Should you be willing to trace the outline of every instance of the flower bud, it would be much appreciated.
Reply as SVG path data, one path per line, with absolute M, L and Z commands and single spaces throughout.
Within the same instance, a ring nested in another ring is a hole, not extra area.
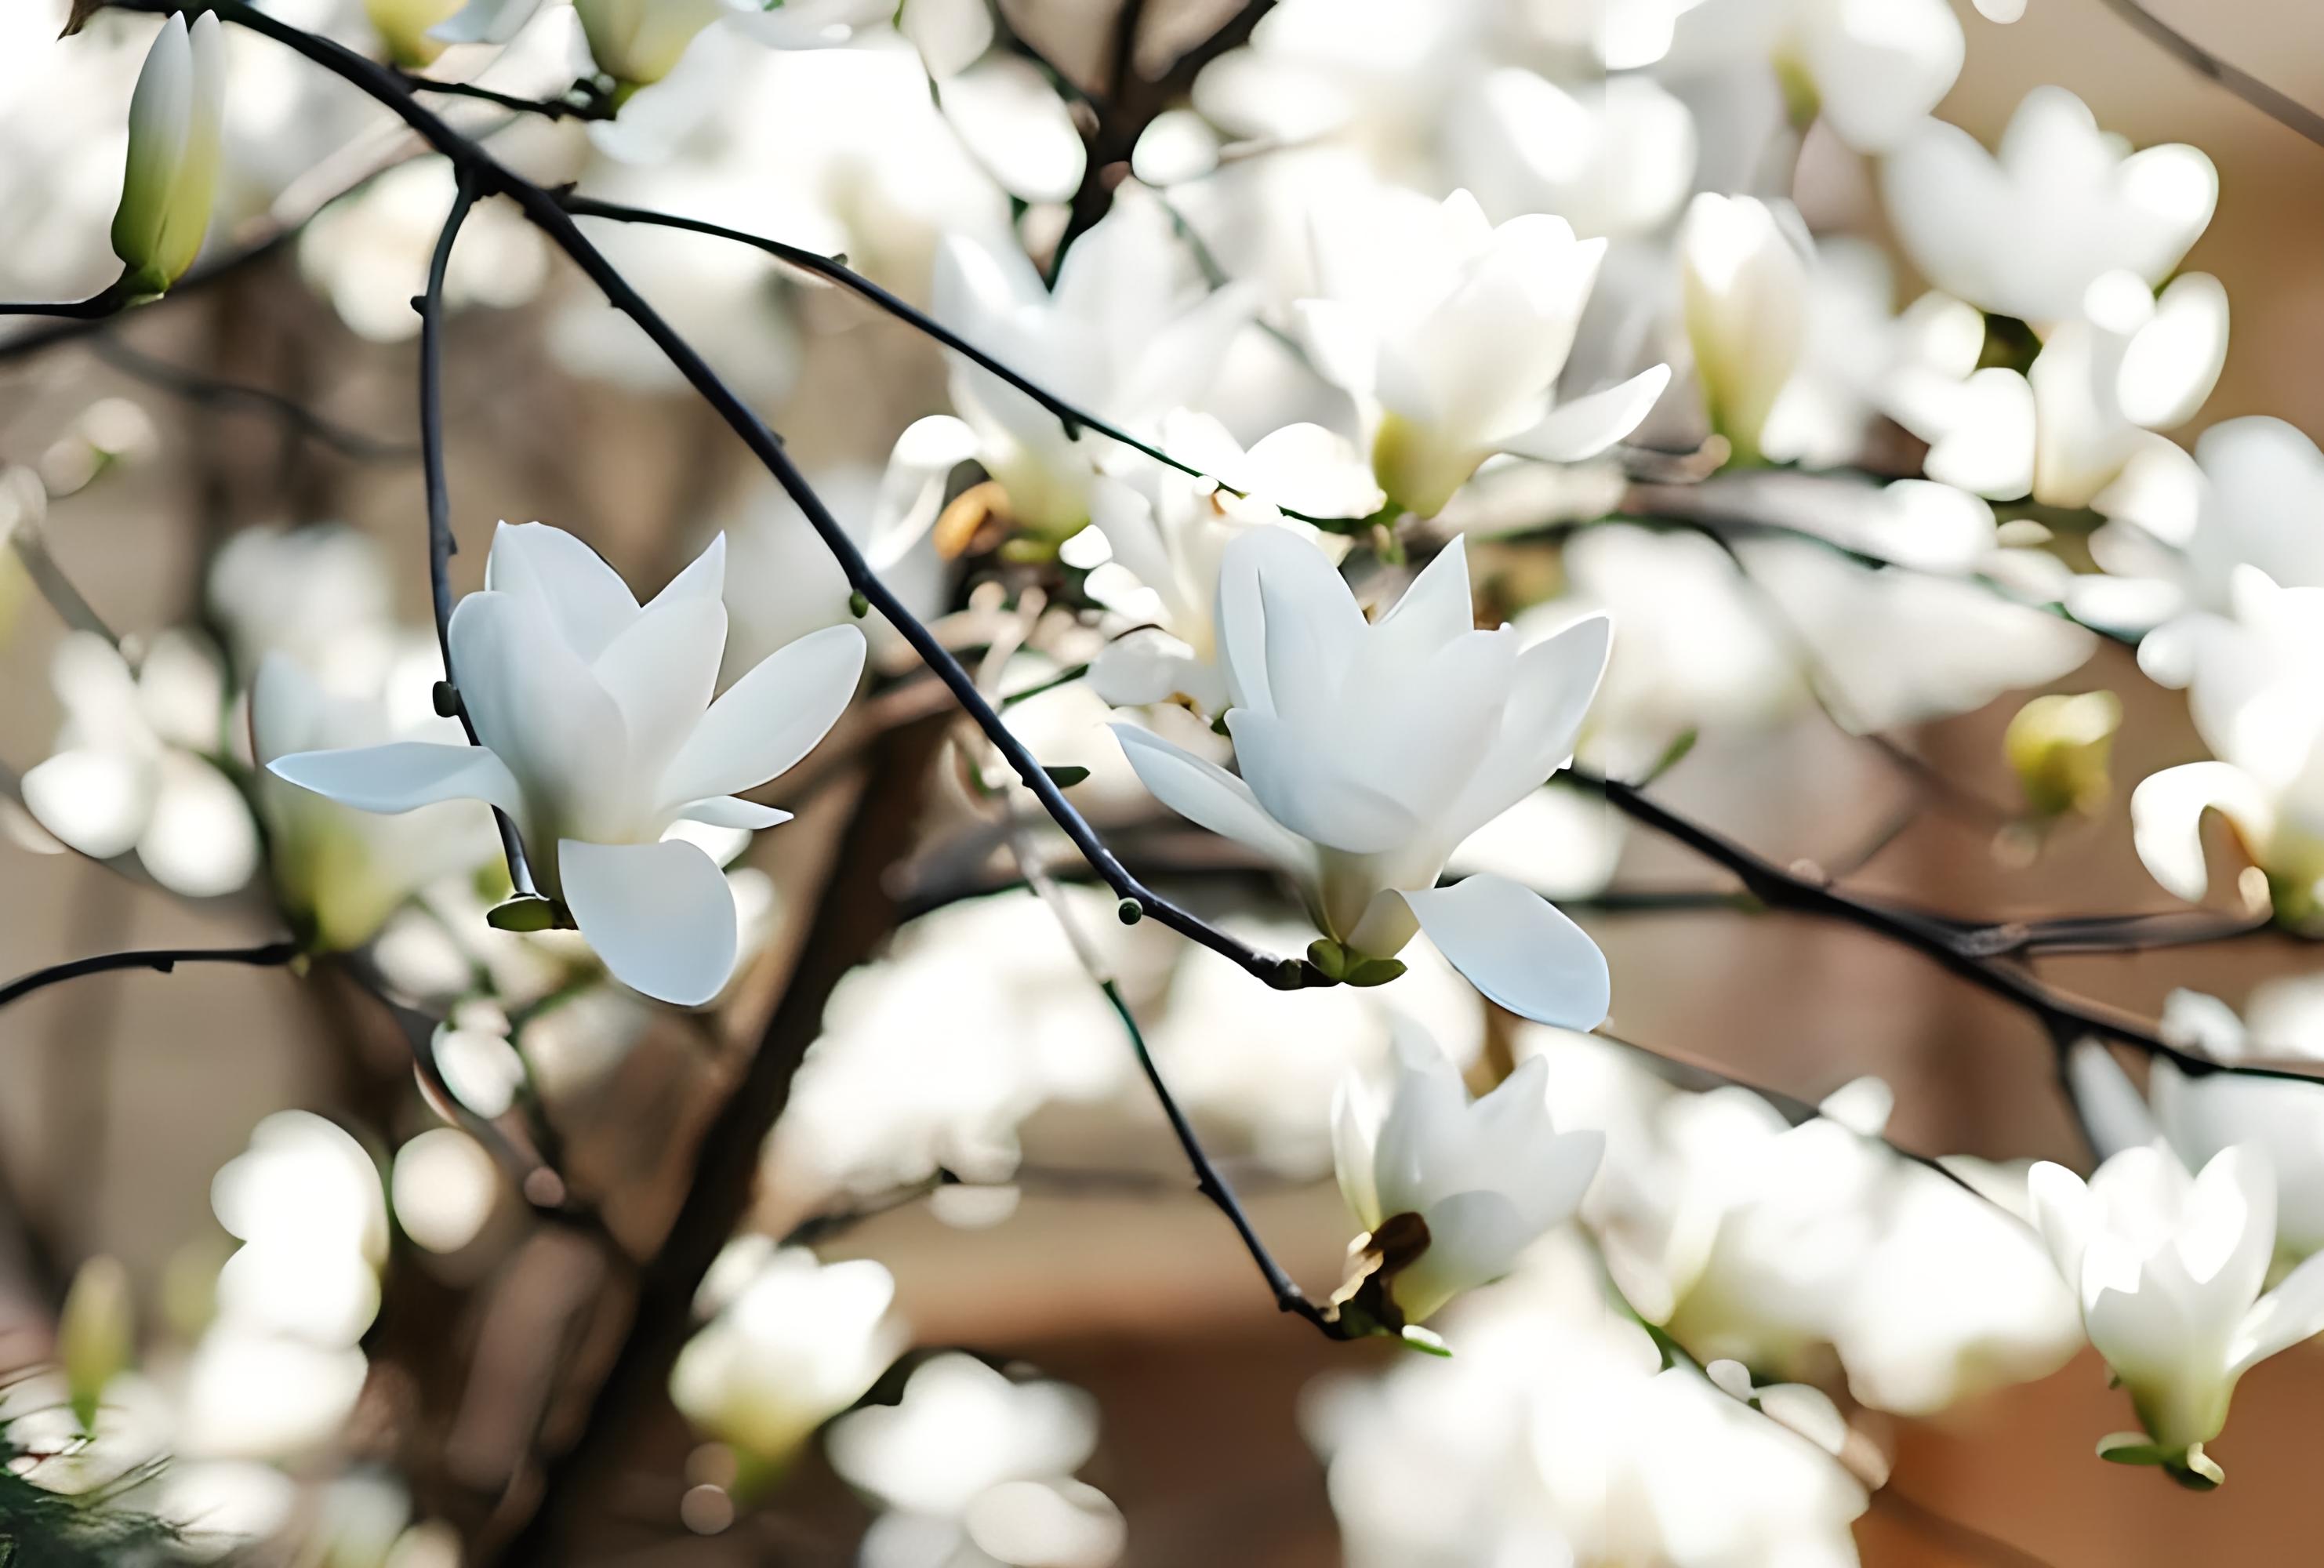
M 1799 357 L 1805 329 L 1806 267 L 1803 256 L 1784 234 L 1772 208 L 1754 198 L 1702 193 L 1691 204 L 1679 238 L 1685 321 L 1712 429 L 1729 440 L 1739 460 L 1757 461 L 1762 429 Z
M 2044 696 L 2028 701 L 2011 720 L 2004 738 L 2005 753 L 2032 808 L 2043 817 L 2055 817 L 2070 812 L 2091 813 L 2103 804 L 2110 792 L 2109 763 L 2112 740 L 2122 720 L 2121 702 L 2111 691 L 2100 690 L 2082 694 Z
M 164 292 L 193 264 L 208 228 L 220 162 L 223 122 L 224 48 L 216 17 L 207 12 L 189 28 L 181 14 L 171 15 L 153 42 L 134 92 L 129 113 L 129 140 L 124 189 L 111 234 L 113 247 L 125 266 L 124 282 L 134 292 L 152 296 Z
M 462 9 L 462 0 L 364 0 L 364 13 L 383 43 L 392 60 L 400 67 L 415 70 L 431 65 L 444 51 L 447 43 L 429 35 L 430 31 Z
M 105 1388 L 132 1363 L 134 1337 L 134 1314 L 128 1272 L 117 1259 L 101 1254 L 88 1260 L 76 1274 L 67 1296 L 59 1325 L 58 1349 L 72 1411 L 84 1432 L 94 1431 Z
M 725 12 L 721 0 L 575 0 L 593 60 L 624 90 L 659 82 L 673 69 L 696 35 Z

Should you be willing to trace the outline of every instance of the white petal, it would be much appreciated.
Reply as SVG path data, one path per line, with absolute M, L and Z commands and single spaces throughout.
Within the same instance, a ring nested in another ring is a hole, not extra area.
M 678 818 L 724 828 L 754 830 L 769 828 L 791 820 L 794 813 L 730 796 L 693 801 L 678 812 Z
M 1603 954 L 1584 931 L 1534 892 L 1503 877 L 1479 873 L 1448 889 L 1399 890 L 1430 942 L 1489 1000 L 1525 1018 L 1569 1028 L 1589 1030 L 1605 1019 L 1610 1002 L 1610 977 Z
M 663 776 L 659 794 L 664 801 L 681 801 L 729 794 L 756 787 L 788 770 L 823 740 L 855 696 L 867 650 L 862 632 L 852 624 L 823 628 L 776 651 L 738 680 L 711 706 Z
M 1397 848 L 1418 835 L 1424 825 L 1409 807 L 1389 794 L 1330 765 L 1329 758 L 1319 755 L 1313 734 L 1271 715 L 1235 707 L 1225 715 L 1243 779 L 1270 816 L 1303 838 L 1354 854 L 1374 853 Z
M 675 840 L 649 844 L 602 844 L 567 839 L 558 844 L 558 873 L 566 903 L 589 944 L 615 979 L 650 997 L 688 1007 L 710 1001 L 724 986 L 735 963 L 738 936 L 735 907 L 724 875 L 709 856 L 691 844 Z
M 35 819 L 59 840 L 85 854 L 106 860 L 127 852 L 135 844 L 152 812 L 157 782 L 153 770 L 120 752 L 90 749 L 70 749 L 56 753 L 27 771 L 20 781 L 24 803 Z
M 2324 1332 L 2324 1253 L 2308 1259 L 2255 1304 L 2242 1322 L 2229 1345 L 2230 1376 L 2238 1375 L 2262 1360 Z
M 471 0 L 445 21 L 429 29 L 427 36 L 438 42 L 453 44 L 476 42 L 501 43 L 512 39 L 538 7 L 539 0 Z
M 2110 1050 L 2094 1039 L 2082 1039 L 2072 1047 L 2068 1063 L 2068 1084 L 2077 1110 L 2090 1132 L 2101 1160 L 2127 1148 L 2151 1144 L 2162 1134 L 2155 1119 Z
M 419 742 L 397 742 L 374 746 L 291 753 L 266 764 L 275 776 L 355 809 L 393 815 L 445 800 L 471 799 L 485 801 L 516 816 L 521 813 L 522 800 L 518 783 L 500 757 L 484 747 Z
M 465 707 L 481 743 L 499 755 L 512 775 L 536 796 L 528 806 L 556 813 L 567 828 L 618 835 L 637 807 L 630 796 L 630 743 L 621 709 L 552 623 L 551 613 L 536 600 L 500 591 L 468 594 L 456 607 L 448 628 L 452 666 Z M 697 796 L 725 792 L 704 789 Z
M 170 752 L 161 759 L 160 785 L 152 812 L 136 845 L 140 861 L 161 885 L 189 898 L 209 898 L 231 892 L 244 883 L 257 865 L 261 844 L 246 801 L 232 781 L 210 763 L 184 752 Z
M 2250 838 L 2263 844 L 2273 829 L 2274 809 L 2255 779 L 2230 763 L 2214 761 L 2181 765 L 2150 775 L 2135 788 L 2130 802 L 2135 851 L 2158 884 L 2189 902 L 2200 901 L 2209 885 L 2201 835 L 2202 813 L 2214 807 L 2228 816 Z
M 2189 273 L 2173 280 L 2154 303 L 2153 318 L 2135 332 L 2124 354 L 2116 375 L 2116 394 L 2125 418 L 2154 430 L 2172 429 L 2191 418 L 2213 391 L 2225 363 L 2229 328 L 2229 300 L 2222 284 L 2208 273 Z
M 898 29 L 919 51 L 928 75 L 939 80 L 958 73 L 982 56 L 993 42 L 995 29 L 987 0 L 902 0 L 897 23 Z
M 713 539 L 697 558 L 667 585 L 645 608 L 650 611 L 666 604 L 679 603 L 705 604 L 720 602 L 724 592 L 727 555 L 727 538 L 723 530 Z
M 608 643 L 636 619 L 640 606 L 620 576 L 582 540 L 560 529 L 539 522 L 517 525 L 502 522 L 496 530 L 486 565 L 485 586 L 536 604 L 584 662 L 594 660 Z
M 1658 364 L 1624 382 L 1557 405 L 1533 427 L 1498 443 L 1505 451 L 1545 461 L 1577 462 L 1600 454 L 1633 432 L 1653 409 L 1668 385 L 1671 374 L 1668 364 Z
M 1830 22 L 1810 30 L 1809 57 L 1822 115 L 1848 145 L 1868 152 L 1884 151 L 1933 109 L 1955 83 L 1965 56 L 1965 38 L 1946 0 L 1861 0 L 1829 8 Z
M 1463 535 L 1456 534 L 1405 591 L 1395 605 L 1377 623 L 1369 651 L 1394 665 L 1416 665 L 1458 637 L 1477 628 Z
M 1337 1181 L 1351 1215 L 1368 1230 L 1375 1228 L 1387 1217 L 1379 1210 L 1373 1167 L 1374 1118 L 1365 1102 L 1365 1092 L 1360 1078 L 1352 1073 L 1337 1086 L 1333 1111 L 1333 1144 Z
M 1287 625 L 1314 648 L 1308 665 L 1328 669 L 1344 668 L 1366 628 L 1362 613 L 1340 574 L 1314 544 L 1280 528 L 1253 528 L 1235 537 L 1221 558 L 1215 618 L 1229 688 L 1235 706 L 1271 714 L 1277 711 L 1270 665 L 1275 641 L 1269 621 L 1272 606 L 1282 606 Z
M 1242 844 L 1287 869 L 1303 870 L 1312 862 L 1312 851 L 1302 839 L 1268 816 L 1245 781 L 1151 733 L 1127 724 L 1111 725 L 1133 770 L 1158 801 L 1201 826 Z
M 660 770 L 685 743 L 709 708 L 724 650 L 728 625 L 724 604 L 714 596 L 706 601 L 686 598 L 659 601 L 613 640 L 592 664 L 591 673 L 621 709 L 630 745 L 629 762 L 644 775 L 636 781 L 641 789 L 651 789 Z
M 2061 1277 L 2080 1299 L 2083 1256 L 2100 1222 L 2098 1206 L 2088 1186 L 2075 1172 L 2051 1161 L 2036 1162 L 2028 1172 L 2028 1197 L 2034 1210 L 2037 1230 Z

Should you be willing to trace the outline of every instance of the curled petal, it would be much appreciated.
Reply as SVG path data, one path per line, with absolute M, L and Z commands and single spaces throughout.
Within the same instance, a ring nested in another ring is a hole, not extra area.
M 2201 817 L 2206 809 L 2218 808 L 2251 839 L 2263 844 L 2273 830 L 2274 811 L 2256 780 L 2230 763 L 2215 761 L 2186 764 L 2159 771 L 2142 781 L 2132 795 L 2131 810 L 2135 846 L 2142 862 L 2163 888 L 2187 901 L 2200 901 L 2209 886 L 2209 875 L 2201 838 Z

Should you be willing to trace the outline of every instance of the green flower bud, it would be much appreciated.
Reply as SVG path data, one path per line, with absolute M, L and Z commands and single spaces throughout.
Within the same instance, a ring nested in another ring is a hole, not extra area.
M 216 16 L 205 12 L 189 29 L 181 14 L 172 14 L 154 41 L 133 95 L 129 114 L 129 143 L 123 193 L 111 231 L 113 248 L 124 264 L 124 282 L 133 292 L 147 296 L 162 294 L 192 265 L 207 233 L 220 166 L 223 121 L 224 47 Z
M 2028 701 L 2009 723 L 2004 740 L 2005 753 L 2033 810 L 2046 818 L 2071 812 L 2093 813 L 2110 795 L 2110 744 L 2122 718 L 2121 702 L 2111 691 L 2100 690 L 2083 694 L 2043 696 Z

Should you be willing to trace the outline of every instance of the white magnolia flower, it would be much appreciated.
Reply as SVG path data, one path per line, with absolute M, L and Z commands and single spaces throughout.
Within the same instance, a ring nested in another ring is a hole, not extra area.
M 2187 686 L 2194 725 L 2216 759 L 2165 769 L 2142 780 L 2130 799 L 2135 846 L 2148 870 L 2165 889 L 2190 901 L 2201 899 L 2209 881 L 2200 830 L 2204 811 L 2217 809 L 2232 824 L 2246 852 L 2266 875 L 2279 919 L 2298 927 L 2311 926 L 2324 911 L 2324 587 L 2281 587 L 2255 567 L 2243 566 L 2231 574 L 2232 617 L 2208 613 L 2187 617 L 2148 636 L 2141 645 L 2141 664 L 2159 679 Z
M 1210 292 L 1194 275 L 1157 201 L 1125 189 L 1108 215 L 1069 250 L 1055 291 L 1048 291 L 1021 250 L 948 235 L 937 256 L 933 286 L 934 313 L 967 340 L 1065 401 L 1135 433 L 1145 434 L 1169 410 L 1195 402 L 1255 308 L 1253 292 L 1239 283 Z M 955 411 L 976 431 L 982 465 L 1007 492 L 1010 512 L 1023 529 L 1060 542 L 1090 521 L 1098 466 L 1120 449 L 1102 437 L 1069 434 L 1055 415 L 992 374 L 954 355 L 950 392 Z
M 211 657 L 180 632 L 161 633 L 134 674 L 117 648 L 94 632 L 74 632 L 56 648 L 51 678 L 65 715 L 52 755 L 25 773 L 22 784 L 24 803 L 43 828 L 74 849 L 103 860 L 134 851 L 144 869 L 166 888 L 189 897 L 215 897 L 240 888 L 256 866 L 260 848 L 255 826 L 239 790 L 208 759 L 220 749 L 225 703 L 224 678 Z
M 2086 1332 L 2131 1398 L 2153 1445 L 2131 1447 L 2111 1439 L 2100 1452 L 2128 1462 L 2160 1463 L 2192 1485 L 2216 1485 L 2222 1474 L 2202 1448 L 2223 1430 L 2236 1383 L 2254 1364 L 2324 1330 L 2324 1260 L 2310 1259 L 2264 1296 L 2262 1291 L 2276 1242 L 2276 1184 L 2265 1158 L 2241 1146 L 2218 1153 L 2191 1179 L 2175 1155 L 2150 1145 L 2108 1158 L 2088 1184 L 2069 1169 L 2043 1161 L 2030 1175 L 2041 1234 L 2063 1277 L 2080 1297 Z
M 623 89 L 650 85 L 669 75 L 698 35 L 722 18 L 747 37 L 775 49 L 809 49 L 845 43 L 855 31 L 894 14 L 891 0 L 792 0 L 772 6 L 740 4 L 731 0 L 574 0 L 594 61 Z M 437 44 L 509 42 L 539 10 L 541 0 L 466 0 L 454 14 L 428 31 L 427 38 Z
M 1712 429 L 1730 442 L 1739 461 L 1754 462 L 1762 451 L 1762 432 L 1802 355 L 1807 330 L 1809 276 L 1807 264 L 1775 208 L 1755 198 L 1703 192 L 1692 202 L 1677 238 L 1685 320 Z
M 1563 218 L 1533 213 L 1492 227 L 1472 195 L 1458 190 L 1439 206 L 1402 189 L 1380 188 L 1368 200 L 1328 209 L 1316 216 L 1314 260 L 1321 295 L 1297 303 L 1302 337 L 1320 373 L 1355 399 L 1364 418 L 1374 473 L 1392 503 L 1423 516 L 1437 513 L 1486 458 L 1499 451 L 1563 463 L 1591 457 L 1627 436 L 1646 415 L 1668 382 L 1668 367 L 1658 365 L 1618 384 L 1561 403 L 1554 393 L 1605 251 L 1604 240 L 1581 241 Z
M 1609 65 L 1656 63 L 1662 74 L 1681 78 L 1730 71 L 1739 60 L 1766 60 L 1846 143 L 1862 152 L 1886 152 L 1935 107 L 1959 78 L 1966 42 L 1950 6 L 1940 0 L 1628 0 L 1607 14 L 1606 36 L 1626 57 Z
M 2216 203 L 2218 177 L 2209 158 L 2190 145 L 2168 144 L 2133 153 L 2122 138 L 2101 132 L 2087 106 L 2062 87 L 2041 87 L 2027 95 L 2013 116 L 1996 154 L 1988 155 L 1967 132 L 1941 121 L 1925 121 L 1886 162 L 1885 187 L 1889 214 L 1907 254 L 1935 285 L 1982 309 L 2042 325 L 2080 316 L 2089 286 L 2109 272 L 2126 270 L 2151 285 L 2167 278 L 2207 226 Z
M 2191 1172 L 2234 1146 L 2264 1158 L 2275 1179 L 2278 1194 L 2276 1250 L 2280 1259 L 2296 1262 L 2324 1250 L 2324 1084 L 2227 1072 L 2190 1075 L 2161 1056 L 2151 1062 L 2146 1098 L 2141 1098 L 2110 1050 L 2092 1039 L 2077 1044 L 2070 1061 L 2077 1105 L 2104 1155 L 2163 1140 Z M 2166 1001 L 2163 1028 L 2165 1038 L 2226 1063 L 2264 1057 L 2318 1059 L 2312 1041 L 2254 1038 L 2233 1011 L 2215 998 L 2181 990 Z M 2267 999 L 2264 986 L 2254 997 L 2255 1019 L 2263 1019 Z
M 573 0 L 593 60 L 604 72 L 624 86 L 652 84 L 669 73 L 699 33 L 728 11 L 725 0 Z
M 1545 1096 L 1546 1068 L 1530 1060 L 1473 1104 L 1452 1062 L 1417 1029 L 1403 1028 L 1395 1036 L 1396 1077 L 1384 1102 L 1374 1099 L 1358 1074 L 1342 1081 L 1333 1110 L 1333 1145 L 1338 1182 L 1351 1214 L 1374 1237 L 1404 1216 L 1417 1216 L 1425 1227 L 1417 1257 L 1391 1259 L 1388 1292 L 1406 1323 L 1421 1324 L 1457 1295 L 1508 1275 L 1526 1246 L 1572 1214 L 1597 1170 L 1605 1143 L 1600 1131 L 1560 1133 L 1554 1129 Z
M 2140 643 L 2141 666 L 2168 684 L 2185 684 L 2201 612 L 2231 614 L 2236 568 L 2255 567 L 2281 587 L 2324 587 L 2324 456 L 2303 432 L 2278 419 L 2255 416 L 2224 420 L 2202 432 L 2191 460 L 2172 447 L 2155 447 L 2135 459 L 2119 484 L 2095 502 L 2111 521 L 2092 540 L 2092 553 L 2108 574 L 2166 585 L 2165 611 L 2200 613 L 2167 623 Z
M 113 248 L 124 265 L 126 285 L 140 294 L 161 294 L 190 267 L 199 251 L 209 223 L 220 165 L 224 115 L 224 47 L 217 17 L 206 12 L 189 29 L 182 14 L 172 14 L 154 40 L 131 100 L 127 161 L 122 194 L 112 228 Z
M 739 1450 L 760 1481 L 795 1456 L 820 1424 L 858 1400 L 908 1343 L 903 1325 L 892 1312 L 894 1279 L 881 1264 L 865 1259 L 823 1265 L 804 1249 L 784 1249 L 761 1259 L 742 1241 L 732 1244 L 704 1287 L 706 1293 L 724 1273 L 747 1276 L 712 1319 L 681 1351 L 669 1376 L 672 1402 L 697 1428 Z
M 2086 295 L 2084 313 L 2056 327 L 2029 371 L 2035 432 L 2031 493 L 2037 503 L 2067 507 L 2087 506 L 2156 438 L 2149 433 L 2179 426 L 2193 416 L 2217 383 L 2226 356 L 2229 308 L 2224 288 L 2209 274 L 2190 273 L 2175 278 L 2158 297 L 2135 274 L 2116 271 L 2095 281 Z
M 1629 74 L 1594 83 L 1560 84 L 1520 66 L 1498 67 L 1447 105 L 1448 160 L 1489 213 L 1511 217 L 1528 212 L 1552 212 L 1566 219 L 1581 235 L 1619 238 L 1647 234 L 1660 227 L 1684 201 L 1696 167 L 1697 131 L 1694 117 L 1683 102 L 1646 75 Z
M 1377 623 L 1368 623 L 1346 584 L 1316 549 L 1280 530 L 1257 529 L 1232 540 L 1223 556 L 1216 613 L 1240 779 L 1142 729 L 1115 724 L 1122 748 L 1148 789 L 1178 813 L 1256 850 L 1300 881 L 1312 918 L 1353 965 L 1397 954 L 1418 930 L 1493 1001 L 1527 1017 L 1587 1028 L 1605 1017 L 1609 982 L 1603 956 L 1582 931 L 1529 889 L 1482 873 L 1440 890 L 1436 879 L 1462 841 L 1526 798 L 1571 759 L 1575 735 L 1606 662 L 1611 628 L 1603 616 L 1588 617 L 1528 650 L 1513 629 L 1476 630 L 1463 544 L 1457 537 Z
M 1084 1390 L 1053 1380 L 1016 1381 L 970 1355 L 947 1351 L 913 1369 L 898 1404 L 854 1410 L 833 1424 L 825 1442 L 835 1470 L 893 1508 L 926 1519 L 960 1519 L 994 1486 L 1067 1476 L 1086 1462 L 1097 1444 L 1097 1402 Z
M 1093 522 L 1111 555 L 1087 579 L 1093 598 L 1150 625 L 1110 641 L 1090 663 L 1089 684 L 1108 703 L 1127 706 L 1177 699 L 1207 717 L 1223 709 L 1228 699 L 1213 617 L 1222 558 L 1229 542 L 1248 528 L 1277 527 L 1326 548 L 1318 530 L 1278 512 L 1277 502 L 1323 516 L 1365 516 L 1378 509 L 1383 497 L 1345 439 L 1314 424 L 1286 426 L 1243 452 L 1216 420 L 1180 410 L 1164 419 L 1164 449 L 1204 471 L 1200 478 L 1149 463 L 1138 466 L 1125 479 L 1102 481 L 1096 493 Z M 1239 496 L 1219 487 L 1221 481 L 1246 493 Z
M 707 1001 L 726 983 L 739 949 L 737 907 L 715 861 L 693 843 L 662 835 L 682 820 L 736 830 L 775 826 L 788 814 L 735 798 L 788 770 L 823 738 L 853 696 L 865 655 L 864 638 L 852 624 L 823 630 L 779 650 L 712 701 L 726 637 L 722 539 L 642 609 L 616 573 L 573 535 L 538 523 L 498 529 L 487 565 L 485 590 L 462 599 L 450 624 L 451 669 L 480 742 L 475 747 L 414 742 L 287 755 L 270 764 L 274 774 L 359 809 L 394 813 L 449 799 L 484 799 L 515 821 L 539 891 L 561 903 L 615 978 L 652 997 L 689 1005 Z

